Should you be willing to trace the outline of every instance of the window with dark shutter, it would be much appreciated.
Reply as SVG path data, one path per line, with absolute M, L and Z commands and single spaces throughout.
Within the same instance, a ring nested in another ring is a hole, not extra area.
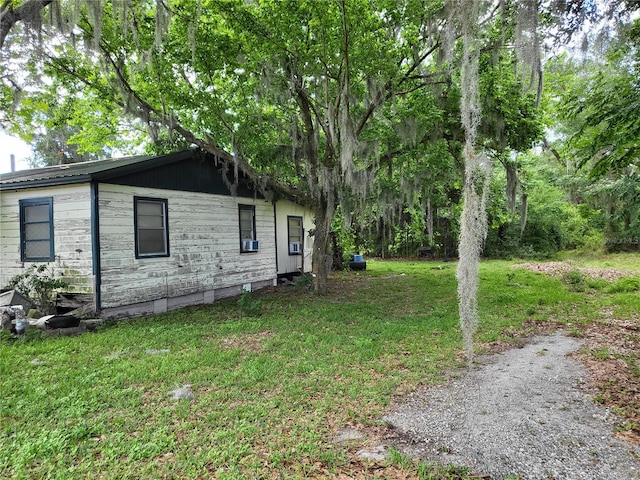
M 53 199 L 50 197 L 44 198 L 19 200 L 20 220 L 21 252 L 21 261 L 45 262 L 54 260 L 53 221 Z

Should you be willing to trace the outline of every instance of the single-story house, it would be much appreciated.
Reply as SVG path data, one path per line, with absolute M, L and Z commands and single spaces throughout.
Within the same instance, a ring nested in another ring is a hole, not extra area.
M 210 303 L 218 299 L 276 284 L 279 276 L 311 271 L 313 217 L 310 210 L 283 196 L 266 199 L 242 173 L 228 172 L 210 155 L 196 149 L 160 156 L 131 157 L 48 167 L 0 175 L 0 287 L 33 264 L 49 263 L 55 277 L 68 281 L 70 292 L 86 294 L 103 318 L 149 315 L 193 304 Z

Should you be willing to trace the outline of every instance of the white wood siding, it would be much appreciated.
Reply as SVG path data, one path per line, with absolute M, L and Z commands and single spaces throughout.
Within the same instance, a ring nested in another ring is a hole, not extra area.
M 314 218 L 312 212 L 304 207 L 287 200 L 279 200 L 276 204 L 276 221 L 277 241 L 278 263 L 278 274 L 286 274 L 299 272 L 301 267 L 304 267 L 304 272 L 310 272 L 312 268 L 312 259 L 313 237 L 309 236 L 309 230 L 315 229 Z M 287 216 L 295 216 L 302 217 L 304 233 L 303 251 L 303 255 L 289 255 L 289 248 L 288 227 Z
M 91 234 L 91 201 L 89 184 L 82 184 L 56 187 L 46 187 L 0 192 L 0 286 L 4 286 L 15 275 L 21 273 L 34 262 L 21 263 L 20 258 L 19 200 L 48 197 L 53 197 L 54 261 L 50 263 L 55 276 L 62 278 L 70 284 L 68 291 L 93 293 L 92 253 Z
M 275 242 L 273 205 L 263 200 L 210 194 L 99 184 L 101 272 L 101 301 L 103 309 L 187 295 L 241 285 L 270 281 L 276 277 Z M 170 257 L 135 259 L 134 219 L 133 213 L 134 195 L 168 200 L 169 245 Z M 260 243 L 259 251 L 254 253 L 240 253 L 238 204 L 255 205 L 257 239 Z

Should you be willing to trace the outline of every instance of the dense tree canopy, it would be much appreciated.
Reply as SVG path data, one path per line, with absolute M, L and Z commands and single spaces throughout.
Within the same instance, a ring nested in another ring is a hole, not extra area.
M 314 263 L 318 290 L 322 292 L 330 262 L 327 236 L 340 193 L 356 188 L 360 194 L 372 186 L 373 175 L 382 157 L 392 158 L 417 145 L 430 127 L 432 94 L 425 88 L 443 79 L 444 73 L 435 58 L 445 20 L 440 1 L 407 2 L 331 1 L 300 2 L 178 1 L 153 5 L 137 2 L 82 3 L 58 7 L 67 30 L 45 26 L 43 33 L 56 41 L 36 43 L 34 61 L 43 60 L 41 74 L 67 82 L 100 104 L 118 105 L 124 113 L 144 122 L 155 139 L 162 128 L 215 155 L 228 166 L 252 172 L 257 184 L 276 179 L 295 185 L 307 195 L 316 212 Z
M 332 263 L 330 233 L 337 210 L 348 227 L 355 220 L 392 244 L 400 226 L 420 225 L 414 238 L 426 229 L 429 242 L 438 242 L 433 226 L 440 218 L 451 232 L 459 233 L 461 318 L 476 322 L 477 265 L 487 231 L 487 210 L 498 229 L 520 216 L 519 239 L 527 238 L 527 169 L 518 156 L 541 137 L 542 59 L 539 46 L 545 41 L 576 40 L 581 25 L 607 18 L 621 24 L 631 11 L 624 0 L 609 1 L 604 11 L 593 1 L 535 0 L 179 0 L 148 2 L 125 0 L 67 1 L 5 0 L 0 7 L 0 32 L 2 125 L 39 145 L 45 136 L 63 161 L 122 152 L 143 142 L 142 128 L 150 135 L 146 148 L 158 151 L 192 145 L 212 153 L 222 167 L 248 173 L 260 189 L 292 189 L 315 210 L 313 265 L 316 292 L 325 292 L 327 275 Z M 638 74 L 637 31 L 624 38 L 635 40 L 609 52 L 606 66 L 589 79 L 574 71 L 570 84 L 581 87 L 558 94 L 550 103 L 562 126 L 554 131 L 571 135 L 571 153 L 552 148 L 563 163 L 569 154 L 576 165 L 589 164 L 597 176 L 637 166 L 638 148 Z M 507 214 L 492 206 L 492 165 L 504 166 Z
M 616 41 L 607 51 L 602 60 L 587 58 L 579 64 L 564 57 L 564 68 L 568 70 L 570 81 L 566 89 L 561 89 L 557 92 L 559 103 L 558 113 L 560 122 L 570 129 L 568 147 L 573 149 L 572 156 L 578 159 L 579 166 L 586 166 L 594 177 L 601 177 L 610 172 L 619 173 L 632 165 L 638 166 L 640 159 L 640 120 L 637 114 L 640 108 L 640 21 L 636 20 L 630 30 L 619 32 L 624 36 Z

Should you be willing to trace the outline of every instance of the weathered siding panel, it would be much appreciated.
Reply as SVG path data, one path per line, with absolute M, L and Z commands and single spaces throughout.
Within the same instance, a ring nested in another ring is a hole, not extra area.
M 304 207 L 287 200 L 281 200 L 276 203 L 276 224 L 277 238 L 278 274 L 298 273 L 303 266 L 304 272 L 310 272 L 312 268 L 312 259 L 313 237 L 309 235 L 309 231 L 314 228 L 314 218 L 312 212 L 308 209 Z M 295 216 L 302 217 L 304 233 L 303 251 L 303 255 L 289 255 L 289 248 L 288 227 L 287 216 Z
M 53 197 L 53 217 L 55 260 L 51 265 L 55 275 L 64 279 L 71 285 L 68 291 L 93 293 L 93 285 L 91 229 L 91 199 L 89 183 L 55 187 L 47 187 L 0 192 L 0 275 L 0 285 L 3 286 L 15 275 L 23 272 L 32 262 L 22 263 L 20 259 L 19 200 L 47 197 Z
M 211 291 L 250 283 L 272 281 L 276 275 L 273 205 L 263 200 L 201 193 L 175 191 L 105 184 L 99 186 L 102 307 L 107 309 L 125 305 L 156 301 L 163 298 L 190 297 L 165 303 L 170 309 L 185 302 L 209 301 L 212 297 Z M 133 215 L 134 195 L 168 200 L 169 240 L 170 257 L 135 259 L 134 220 Z M 240 253 L 238 204 L 255 205 L 257 238 L 260 242 L 260 250 L 254 253 Z

